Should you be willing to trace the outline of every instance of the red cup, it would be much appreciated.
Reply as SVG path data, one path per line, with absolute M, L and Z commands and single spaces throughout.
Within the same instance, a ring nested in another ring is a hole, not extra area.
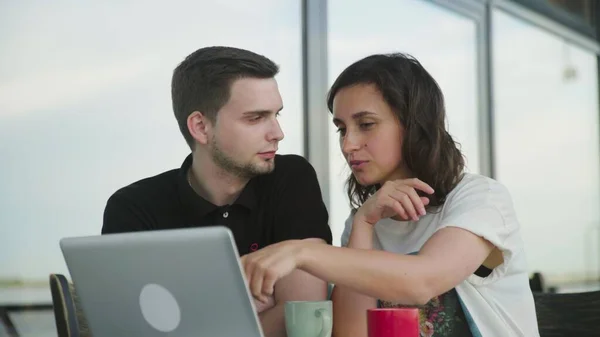
M 375 309 L 367 309 L 368 337 L 419 337 L 420 332 L 419 325 L 419 313 L 417 308 L 379 308 Z

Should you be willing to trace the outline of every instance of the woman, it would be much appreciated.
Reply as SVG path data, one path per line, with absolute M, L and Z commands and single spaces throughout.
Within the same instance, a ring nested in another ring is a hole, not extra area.
M 532 294 L 528 282 L 527 268 L 519 226 L 508 191 L 499 183 L 487 177 L 463 172 L 464 164 L 462 154 L 446 130 L 443 96 L 436 82 L 417 60 L 402 54 L 369 56 L 351 65 L 340 74 L 328 94 L 328 105 L 339 133 L 340 147 L 352 171 L 347 183 L 352 209 L 342 237 L 342 248 L 307 241 L 286 241 L 265 248 L 242 258 L 251 293 L 261 301 L 272 293 L 275 282 L 297 268 L 336 284 L 332 297 L 334 304 L 334 337 L 366 336 L 366 309 L 377 307 L 420 306 L 422 336 L 539 336 Z

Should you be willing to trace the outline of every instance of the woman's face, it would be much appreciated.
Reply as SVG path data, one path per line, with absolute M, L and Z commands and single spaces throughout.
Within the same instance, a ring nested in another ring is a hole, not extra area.
M 391 107 L 387 104 L 382 95 L 374 84 L 359 84 L 352 86 L 346 87 L 338 91 L 334 98 L 333 105 L 333 121 L 338 129 L 340 147 L 358 183 L 364 186 L 384 183 L 385 181 L 403 178 L 407 178 L 402 159 L 402 146 L 404 129 Z

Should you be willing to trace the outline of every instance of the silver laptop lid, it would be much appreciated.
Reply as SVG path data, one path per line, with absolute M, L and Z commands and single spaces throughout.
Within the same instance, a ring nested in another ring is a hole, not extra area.
M 211 337 L 228 336 L 262 337 L 262 330 L 239 262 L 237 249 L 230 230 L 224 227 L 205 227 L 199 228 L 141 232 L 61 239 L 60 246 L 94 337 L 117 336 L 207 336 Z

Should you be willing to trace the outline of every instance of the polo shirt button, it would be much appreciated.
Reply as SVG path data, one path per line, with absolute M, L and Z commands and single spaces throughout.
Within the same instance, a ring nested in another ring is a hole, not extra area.
M 227 218 L 229 214 L 227 213 L 229 212 L 224 212 L 223 214 L 223 218 Z

